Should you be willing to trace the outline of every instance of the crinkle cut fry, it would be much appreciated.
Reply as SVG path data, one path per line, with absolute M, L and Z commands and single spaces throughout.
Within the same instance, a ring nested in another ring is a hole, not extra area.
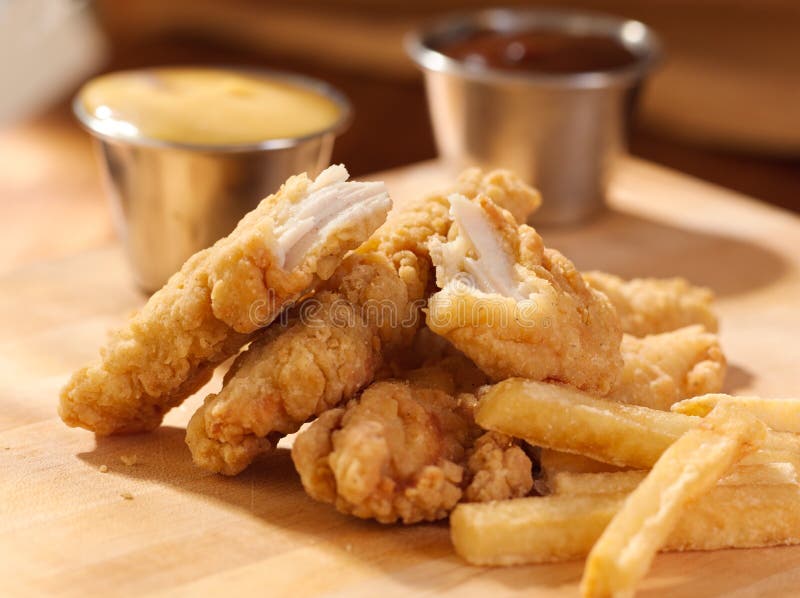
M 253 384 L 254 393 L 230 392 L 228 386 L 244 387 L 247 383 L 237 383 L 238 378 L 245 376 L 266 380 L 285 378 L 286 362 L 271 359 L 275 350 L 270 345 L 281 341 L 276 338 L 261 344 L 258 352 L 245 351 L 236 360 L 237 373 L 226 382 L 219 394 L 207 400 L 203 410 L 195 415 L 187 432 L 187 440 L 197 465 L 212 471 L 234 474 L 244 469 L 259 451 L 268 450 L 271 445 L 260 440 L 269 435 L 283 435 L 297 430 L 304 422 L 353 397 L 356 391 L 370 383 L 384 354 L 403 349 L 413 341 L 432 269 L 426 243 L 431 236 L 446 234 L 450 226 L 449 205 L 443 196 L 437 195 L 418 201 L 396 214 L 367 241 L 344 261 L 325 287 L 336 296 L 336 303 L 358 313 L 375 332 L 378 339 L 365 366 L 354 375 L 359 379 L 346 386 L 337 383 L 335 369 L 327 387 L 342 387 L 342 393 L 329 393 L 323 396 L 316 392 L 307 392 L 302 403 L 298 402 L 291 425 L 273 420 L 284 399 L 274 383 L 266 393 Z M 480 178 L 475 170 L 465 173 L 455 188 L 466 193 L 489 192 L 497 201 L 529 206 L 531 210 L 538 206 L 538 194 L 508 173 L 494 170 Z M 314 341 L 315 333 L 301 321 L 296 321 L 282 334 L 293 334 L 293 344 L 300 346 Z M 338 357 L 318 353 L 323 361 L 334 362 Z M 227 445 L 246 444 L 250 449 L 242 450 Z M 340 351 L 332 345 L 331 352 Z
M 208 381 L 215 366 L 236 353 L 256 329 L 271 322 L 283 308 L 331 274 L 346 252 L 358 246 L 384 221 L 391 204 L 382 183 L 346 182 L 347 173 L 343 166 L 333 166 L 311 181 L 305 174 L 292 177 L 276 193 L 263 200 L 256 209 L 245 216 L 230 235 L 191 257 L 175 275 L 121 328 L 115 332 L 101 352 L 100 360 L 76 372 L 61 392 L 59 413 L 67 425 L 84 427 L 102 435 L 149 430 L 159 426 L 164 414 Z

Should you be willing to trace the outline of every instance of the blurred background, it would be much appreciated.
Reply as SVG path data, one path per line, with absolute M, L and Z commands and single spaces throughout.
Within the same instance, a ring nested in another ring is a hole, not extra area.
M 326 80 L 348 94 L 357 115 L 350 129 L 336 143 L 333 160 L 346 163 L 354 176 L 436 157 L 421 76 L 402 50 L 403 33 L 437 14 L 464 9 L 520 5 L 590 8 L 645 21 L 663 38 L 667 60 L 649 82 L 631 135 L 631 153 L 795 211 L 800 211 L 800 7 L 798 0 L 555 0 L 536 2 L 453 0 L 178 0 L 96 1 L 54 0 L 0 0 L 0 68 L 4 90 L 0 105 L 0 218 L 5 223 L 0 254 L 0 271 L 27 261 L 66 254 L 106 242 L 113 236 L 87 134 L 78 129 L 68 105 L 77 88 L 92 75 L 110 70 L 168 64 L 252 65 L 301 72 Z M 35 234 L 25 223 L 38 222 Z

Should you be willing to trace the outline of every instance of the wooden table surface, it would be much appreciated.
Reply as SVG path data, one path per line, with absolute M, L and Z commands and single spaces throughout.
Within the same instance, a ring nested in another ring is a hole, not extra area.
M 183 441 L 183 427 L 200 400 L 197 396 L 169 414 L 163 427 L 154 434 L 106 439 L 63 426 L 55 413 L 58 390 L 71 370 L 94 356 L 107 330 L 144 299 L 133 286 L 118 246 L 107 244 L 89 251 L 51 261 L 36 261 L 36 251 L 28 253 L 23 266 L 0 276 L 0 595 L 123 596 L 244 594 L 289 595 L 404 596 L 410 594 L 576 596 L 582 563 L 491 569 L 468 567 L 452 553 L 446 524 L 389 527 L 346 517 L 306 497 L 284 449 L 232 480 L 195 470 Z M 572 257 L 581 268 L 599 267 L 627 276 L 681 274 L 715 289 L 719 297 L 723 343 L 731 364 L 727 390 L 779 396 L 800 395 L 800 346 L 800 218 L 639 160 L 627 160 L 615 181 L 610 212 L 590 225 L 572 230 L 542 231 L 546 241 Z M 799 547 L 660 555 L 642 586 L 641 597 L 796 596 L 800 572 Z M 399 202 L 442 184 L 452 173 L 434 162 L 388 173 L 390 191 Z M 53 236 L 76 221 L 66 215 L 50 214 L 47 232 L 62 255 L 70 250 Z M 75 235 L 74 245 L 97 246 L 104 237 Z M 62 181 L 38 182 L 43 192 L 57 193 Z M 5 222 L 3 234 L 13 234 L 13 225 Z M 24 189 L 24 173 L 15 173 Z

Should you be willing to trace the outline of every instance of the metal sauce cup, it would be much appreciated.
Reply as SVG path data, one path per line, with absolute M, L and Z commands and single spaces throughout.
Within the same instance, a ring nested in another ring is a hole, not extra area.
M 351 107 L 344 95 L 325 83 L 308 77 L 266 70 L 244 71 L 250 74 L 262 75 L 272 80 L 284 81 L 313 90 L 333 100 L 340 107 L 340 117 L 331 127 L 303 137 L 276 139 L 250 144 L 208 146 L 178 143 L 108 131 L 104 124 L 86 112 L 79 92 L 73 102 L 73 111 L 81 123 L 94 137 L 111 202 L 116 227 L 130 261 L 136 282 L 146 292 L 156 291 L 193 254 L 231 232 L 241 218 L 258 204 L 261 199 L 273 192 L 291 175 L 305 171 L 313 177 L 328 165 L 336 135 L 346 127 L 351 117 Z
M 532 219 L 538 224 L 567 224 L 587 219 L 602 210 L 610 173 L 615 159 L 625 149 L 626 125 L 639 86 L 658 58 L 660 45 L 652 31 L 642 23 L 589 12 L 541 9 L 501 9 L 483 11 L 445 18 L 408 35 L 405 48 L 413 60 L 423 69 L 435 136 L 441 157 L 459 165 L 475 164 L 486 167 L 510 168 L 542 191 L 545 202 Z M 438 51 L 450 41 L 461 39 L 477 31 L 511 33 L 538 30 L 576 35 L 601 35 L 617 40 L 638 59 L 634 64 L 614 70 L 563 74 L 542 74 L 531 72 L 511 72 L 455 60 Z

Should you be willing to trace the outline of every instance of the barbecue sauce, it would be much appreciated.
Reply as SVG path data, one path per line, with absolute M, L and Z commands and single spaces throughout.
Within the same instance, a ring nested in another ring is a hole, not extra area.
M 507 71 L 546 74 L 572 74 L 614 70 L 630 66 L 637 62 L 636 55 L 614 38 L 600 35 L 575 35 L 562 32 L 543 30 L 532 30 L 519 32 L 508 32 L 480 31 L 442 45 L 437 50 L 450 57 L 470 65 Z

